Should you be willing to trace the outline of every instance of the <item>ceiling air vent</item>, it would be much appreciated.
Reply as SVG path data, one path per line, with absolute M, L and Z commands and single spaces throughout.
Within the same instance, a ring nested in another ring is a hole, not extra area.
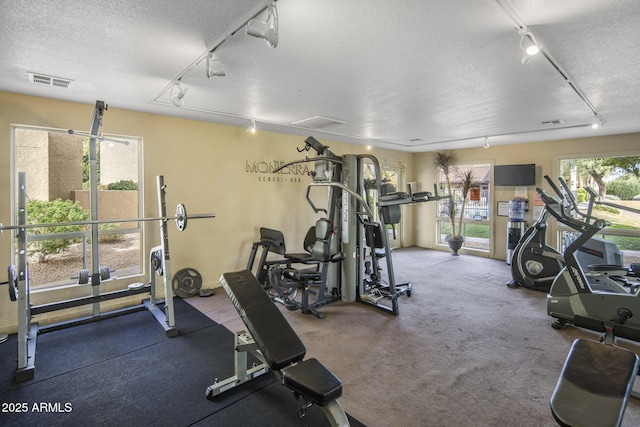
M 543 120 L 542 125 L 549 126 L 555 125 L 559 125 L 564 123 L 564 120 L 560 119 L 556 119 L 558 120 L 554 120 L 544 121 Z
M 319 116 L 315 116 L 313 117 L 297 121 L 291 123 L 291 125 L 303 127 L 308 128 L 318 129 L 333 125 L 340 124 L 345 124 L 347 122 L 331 118 Z
M 29 81 L 33 83 L 51 86 L 55 86 L 64 88 L 68 88 L 72 80 L 59 77 L 57 77 L 41 74 L 32 73 L 28 73 L 29 77 Z

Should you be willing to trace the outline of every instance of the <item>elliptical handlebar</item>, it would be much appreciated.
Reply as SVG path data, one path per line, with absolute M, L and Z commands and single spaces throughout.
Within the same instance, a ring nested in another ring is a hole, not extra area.
M 591 187 L 585 187 L 585 190 L 589 193 L 589 198 L 586 213 L 581 210 L 580 209 L 575 196 L 564 179 L 560 176 L 558 179 L 564 191 L 559 188 L 547 174 L 544 177 L 554 192 L 558 195 L 559 199 L 565 201 L 565 206 L 587 222 L 592 222 L 598 220 L 592 216 L 594 203 L 597 203 L 598 194 Z
M 544 177 L 547 182 L 555 193 L 557 194 L 560 199 L 564 199 L 564 196 L 562 192 L 557 186 L 554 182 L 548 175 L 544 175 Z M 552 197 L 550 194 L 549 197 Z
M 559 177 L 558 180 L 560 183 L 564 191 L 563 195 L 564 193 L 565 198 L 569 203 L 572 209 L 578 213 L 580 213 L 576 199 L 573 193 L 566 182 L 562 177 Z
M 586 187 L 589 194 L 589 198 L 586 215 L 579 209 L 577 201 L 573 193 L 563 178 L 559 177 L 558 179 L 561 184 L 570 203 L 573 210 L 587 221 L 592 221 L 593 219 L 592 215 L 594 203 L 598 196 L 592 188 Z
M 596 231 L 611 225 L 610 222 L 597 218 L 592 222 L 584 221 L 573 217 L 567 214 L 564 207 L 559 200 L 554 197 L 542 188 L 537 187 L 536 191 L 544 203 L 547 210 L 557 221 L 579 232 L 583 232 L 590 230 L 594 230 Z

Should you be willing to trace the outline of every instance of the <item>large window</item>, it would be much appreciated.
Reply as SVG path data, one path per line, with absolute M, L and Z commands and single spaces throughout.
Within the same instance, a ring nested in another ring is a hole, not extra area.
M 91 219 L 90 207 L 89 138 L 73 135 L 63 130 L 21 127 L 14 127 L 15 176 L 22 172 L 26 173 L 27 223 L 65 222 L 83 222 Z M 91 269 L 93 252 L 98 256 L 100 267 L 109 270 L 112 277 L 120 277 L 140 274 L 142 270 L 142 225 L 137 222 L 113 222 L 99 225 L 98 251 L 92 251 L 91 228 L 86 225 L 27 229 L 27 238 L 30 284 L 32 288 L 52 287 L 77 283 L 79 272 Z M 96 142 L 97 159 L 96 163 L 98 196 L 98 220 L 138 218 L 142 214 L 141 161 L 141 138 L 115 136 Z M 16 187 L 13 200 L 18 199 Z
M 566 159 L 560 161 L 560 173 L 577 199 L 580 207 L 583 212 L 587 211 L 589 200 L 588 186 L 597 194 L 592 216 L 610 221 L 611 226 L 604 228 L 598 237 L 614 243 L 623 254 L 623 263 L 627 265 L 640 262 L 640 156 L 629 157 L 610 157 Z M 566 227 L 561 227 L 561 242 L 563 246 L 570 242 L 574 233 Z
M 464 238 L 464 248 L 485 251 L 490 251 L 489 227 L 490 213 L 489 206 L 490 201 L 489 186 L 491 169 L 489 164 L 473 164 L 469 165 L 458 165 L 453 167 L 451 177 L 453 205 L 449 205 L 449 199 L 443 199 L 438 202 L 437 232 L 436 237 L 438 244 L 446 245 L 446 238 L 452 231 L 450 212 L 453 208 L 456 226 L 461 225 L 460 233 Z M 438 173 L 438 190 L 441 195 L 447 195 L 445 174 Z M 463 180 L 466 175 L 470 177 L 473 184 L 465 199 L 463 195 Z M 465 214 L 461 217 L 463 205 Z

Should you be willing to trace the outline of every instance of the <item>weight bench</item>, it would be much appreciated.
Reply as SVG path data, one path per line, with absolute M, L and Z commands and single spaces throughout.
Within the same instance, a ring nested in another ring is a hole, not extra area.
M 639 397 L 637 393 L 631 390 L 640 365 L 640 358 L 634 353 L 615 345 L 616 331 L 624 332 L 625 325 L 615 324 L 604 325 L 604 322 L 578 317 L 577 325 L 604 332 L 603 343 L 585 339 L 576 339 L 573 344 L 566 360 L 552 396 L 550 403 L 552 413 L 557 422 L 562 426 L 600 427 L 621 425 L 622 420 L 629 396 Z
M 318 405 L 333 426 L 348 426 L 349 422 L 343 409 L 337 400 L 342 394 L 342 382 L 315 358 L 303 360 L 306 354 L 306 348 L 285 318 L 250 271 L 244 270 L 237 272 L 223 274 L 220 280 L 223 287 L 250 332 L 240 331 L 235 334 L 235 375 L 223 381 L 216 381 L 206 389 L 206 396 L 210 399 L 222 393 L 269 371 L 273 371 L 283 385 L 292 390 L 297 399 L 302 398 L 302 404 L 298 410 L 298 414 L 301 418 L 312 404 Z M 249 369 L 247 357 L 249 352 L 262 363 Z

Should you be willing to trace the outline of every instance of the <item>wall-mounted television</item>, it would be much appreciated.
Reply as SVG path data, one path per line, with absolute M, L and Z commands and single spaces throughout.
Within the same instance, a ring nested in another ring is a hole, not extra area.
M 531 186 L 535 185 L 535 164 L 518 164 L 514 165 L 496 165 L 494 168 L 494 185 L 499 186 Z

